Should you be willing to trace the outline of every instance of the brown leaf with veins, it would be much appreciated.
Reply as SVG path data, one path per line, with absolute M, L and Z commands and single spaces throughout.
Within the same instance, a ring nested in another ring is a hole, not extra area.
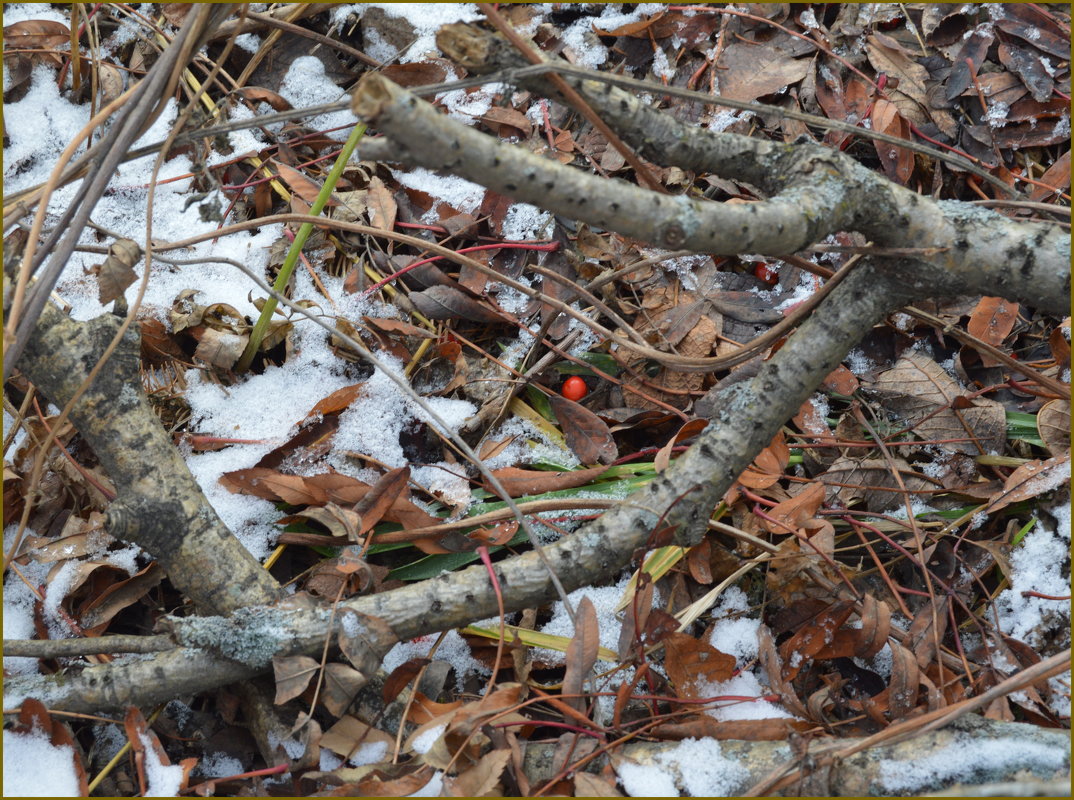
M 419 292 L 412 292 L 409 299 L 419 312 L 430 319 L 440 320 L 453 319 L 464 319 L 472 322 L 485 323 L 503 323 L 504 317 L 494 311 L 487 305 L 471 298 L 463 292 L 448 285 L 436 285 Z
M 558 394 L 550 394 L 549 399 L 554 413 L 561 425 L 567 445 L 583 464 L 610 464 L 618 457 L 618 451 L 607 424 L 585 407 Z
M 1014 503 L 1032 498 L 1053 490 L 1070 481 L 1070 452 L 1064 454 L 1043 461 L 1037 460 L 1023 464 L 1016 468 L 1006 480 L 1003 489 L 992 497 L 986 510 L 990 515 Z
M 565 655 L 565 670 L 562 689 L 564 702 L 581 712 L 585 711 L 586 699 L 583 695 L 584 685 L 597 659 L 600 642 L 597 616 L 592 601 L 584 596 L 576 608 L 575 630 Z
M 965 395 L 965 390 L 932 359 L 922 353 L 911 351 L 902 355 L 892 368 L 880 374 L 874 383 L 865 386 L 882 399 L 884 407 L 900 415 L 917 434 L 925 439 L 950 440 L 965 439 L 969 441 L 944 442 L 940 447 L 972 455 L 1001 451 L 1006 440 L 1006 418 L 1003 406 L 997 402 L 980 397 L 972 399 L 972 407 L 958 410 L 951 408 L 956 399 Z
M 302 694 L 319 668 L 319 662 L 308 656 L 299 655 L 297 656 L 274 656 L 273 661 L 273 667 L 276 685 L 275 704 L 280 705 Z

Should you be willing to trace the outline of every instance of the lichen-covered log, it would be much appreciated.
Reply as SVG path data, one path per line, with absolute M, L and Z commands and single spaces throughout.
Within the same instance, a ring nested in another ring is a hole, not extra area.
M 144 396 L 138 369 L 139 339 L 133 326 L 70 414 L 72 422 L 94 452 L 119 493 L 107 512 L 107 530 L 115 537 L 138 545 L 159 561 L 176 588 L 185 593 L 202 613 L 227 613 L 246 606 L 270 603 L 281 595 L 278 585 L 218 518 Z M 62 407 L 71 399 L 120 329 L 121 319 L 107 314 L 87 322 L 75 322 L 47 303 L 18 366 L 51 401 Z

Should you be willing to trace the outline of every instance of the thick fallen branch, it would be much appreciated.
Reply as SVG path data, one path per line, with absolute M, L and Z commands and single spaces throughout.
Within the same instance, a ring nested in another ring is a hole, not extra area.
M 129 330 L 115 353 L 71 413 L 72 423 L 94 451 L 119 494 L 108 510 L 106 528 L 112 536 L 138 545 L 159 561 L 171 580 L 204 613 L 228 613 L 246 606 L 269 604 L 282 595 L 277 584 L 226 527 L 213 510 L 146 399 L 139 374 L 140 343 L 136 330 Z M 75 322 L 50 304 L 45 306 L 20 361 L 20 368 L 52 402 L 62 406 L 72 397 L 115 335 L 122 321 L 109 313 L 88 322 Z
M 625 91 L 593 81 L 572 81 L 586 99 L 632 145 L 648 158 L 692 170 L 712 172 L 749 181 L 772 193 L 770 200 L 733 206 L 679 196 L 658 195 L 622 181 L 602 179 L 485 135 L 444 115 L 375 72 L 363 77 L 353 95 L 352 111 L 388 138 L 362 143 L 363 158 L 400 162 L 455 174 L 512 197 L 597 226 L 671 249 L 730 255 L 750 252 L 778 256 L 797 252 L 840 230 L 858 230 L 882 246 L 936 249 L 928 261 L 905 259 L 897 264 L 919 295 L 984 294 L 1014 298 L 1051 313 L 1065 314 L 1070 288 L 1070 238 L 1059 226 L 1022 222 L 964 203 L 931 200 L 896 185 L 836 151 L 814 144 L 786 145 L 690 127 L 652 108 Z

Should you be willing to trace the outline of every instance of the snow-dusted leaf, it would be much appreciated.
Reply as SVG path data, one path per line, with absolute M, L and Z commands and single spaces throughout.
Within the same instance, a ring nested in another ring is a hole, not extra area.
M 1007 477 L 1003 489 L 992 497 L 986 510 L 991 515 L 1013 503 L 1032 498 L 1053 490 L 1070 481 L 1070 455 L 1069 451 L 1044 461 L 1037 460 L 1020 465 Z

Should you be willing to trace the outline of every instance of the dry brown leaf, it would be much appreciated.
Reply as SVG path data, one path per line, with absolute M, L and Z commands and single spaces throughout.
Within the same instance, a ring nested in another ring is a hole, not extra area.
M 278 112 L 288 111 L 293 107 L 289 101 L 276 92 L 262 87 L 252 86 L 242 87 L 237 90 L 244 98 L 254 103 L 265 102 Z
M 322 187 L 296 169 L 275 159 L 269 159 L 276 168 L 282 181 L 287 184 L 291 191 L 307 204 L 312 205 L 317 199 Z M 339 204 L 330 198 L 327 205 L 332 206 Z
M 1032 202 L 1042 202 L 1051 195 L 1066 191 L 1071 187 L 1071 154 L 1069 149 L 1056 160 L 1044 173 L 1032 187 L 1029 198 Z M 1064 103 L 1064 108 L 1069 104 Z
M 948 606 L 951 599 L 945 595 L 937 598 L 932 602 L 925 604 L 915 615 L 908 633 L 907 644 L 922 668 L 926 667 L 937 653 L 939 645 L 942 641 L 948 624 Z
M 804 719 L 808 719 L 809 715 L 805 707 L 797 695 L 790 681 L 784 678 L 784 665 L 771 631 L 763 622 L 758 628 L 758 659 L 768 678 L 770 687 L 778 694 L 784 707 L 793 714 Z
M 1012 330 L 1018 318 L 1019 310 L 1018 304 L 999 297 L 982 297 L 971 316 L 966 329 L 970 334 L 995 347 L 1000 347 Z M 983 365 L 987 367 L 995 366 L 1001 363 L 983 351 L 980 355 Z
M 1013 503 L 1032 498 L 1057 488 L 1070 481 L 1070 451 L 1044 461 L 1037 460 L 1026 463 L 1016 468 L 1006 480 L 1003 489 L 992 497 L 985 511 L 991 515 Z
M 79 796 L 84 797 L 88 796 L 88 783 L 86 773 L 79 755 L 80 748 L 75 742 L 70 731 L 65 724 L 52 718 L 44 704 L 33 698 L 26 698 L 21 701 L 17 722 L 9 729 L 15 733 L 31 735 L 37 737 L 44 736 L 52 746 L 60 748 L 70 748 L 50 756 L 49 770 L 61 770 L 60 762 L 65 758 L 71 758 L 70 766 L 79 782 L 80 791 Z
M 912 151 L 886 142 L 874 141 L 875 148 L 887 176 L 892 181 L 901 185 L 906 185 L 910 178 L 914 167 L 914 159 Z M 894 103 L 879 97 L 875 102 L 871 116 L 872 128 L 887 135 L 908 140 L 910 139 L 910 124 L 899 112 L 898 108 Z
M 512 497 L 541 494 L 552 491 L 575 488 L 591 483 L 608 470 L 604 467 L 595 467 L 565 472 L 556 472 L 509 467 L 496 470 L 492 473 Z M 493 491 L 486 481 L 485 488 L 489 491 Z
M 410 476 L 409 466 L 389 470 L 380 478 L 354 508 L 355 513 L 359 515 L 357 535 L 363 535 L 369 532 L 397 503 L 406 501 L 405 494 Z
M 419 312 L 430 319 L 440 320 L 453 319 L 462 319 L 479 323 L 499 323 L 504 321 L 504 316 L 493 311 L 489 306 L 470 297 L 460 290 L 448 285 L 436 285 L 419 292 L 412 292 L 409 298 Z
M 567 445 L 583 464 L 610 464 L 618 457 L 618 451 L 607 424 L 585 407 L 558 394 L 550 394 L 549 398 L 553 412 L 561 425 Z
M 805 525 L 807 521 L 815 517 L 824 500 L 825 494 L 825 489 L 822 483 L 815 481 L 808 484 L 805 490 L 786 500 L 779 502 L 767 512 L 766 516 L 771 518 L 762 521 L 762 525 L 772 533 L 783 535 L 796 532 Z
M 779 646 L 779 652 L 784 663 L 783 672 L 783 679 L 789 681 L 794 679 L 802 668 L 833 641 L 835 634 L 849 617 L 853 609 L 851 604 L 844 601 L 834 603 L 800 628 L 797 632 Z
M 485 754 L 471 767 L 453 778 L 449 777 L 445 779 L 445 786 L 450 796 L 463 797 L 497 797 L 504 796 L 500 778 L 511 757 L 511 752 L 507 749 L 495 749 Z
M 249 335 L 245 333 L 241 335 L 210 327 L 204 327 L 200 332 L 198 345 L 195 351 L 195 357 L 207 363 L 225 370 L 231 369 L 242 355 L 249 341 Z
M 575 797 L 619 797 L 623 796 L 615 787 L 614 783 L 596 775 L 581 771 L 574 774 Z
M 134 241 L 127 239 L 119 239 L 109 247 L 109 254 L 105 261 L 91 270 L 96 275 L 98 283 L 98 300 L 103 305 L 111 302 L 124 295 L 126 288 L 138 279 L 133 267 L 141 260 L 142 250 Z
M 721 96 L 736 100 L 752 102 L 762 96 L 775 93 L 802 80 L 811 69 L 812 60 L 808 58 L 794 59 L 774 44 L 732 42 L 727 46 L 718 62 Z
M 566 667 L 562 687 L 563 701 L 580 712 L 585 711 L 586 699 L 583 695 L 584 685 L 597 659 L 600 642 L 599 628 L 595 608 L 589 598 L 583 597 L 576 608 L 575 627 L 574 634 L 568 646 L 565 656 Z
M 861 459 L 840 457 L 819 478 L 827 487 L 827 499 L 830 504 L 838 501 L 839 505 L 848 506 L 860 500 L 866 510 L 880 511 L 904 505 L 899 484 L 891 473 L 891 463 L 899 470 L 902 484 L 910 494 L 926 493 L 943 488 L 939 482 L 933 482 L 916 472 L 904 460 L 896 458 L 889 463 L 886 459 Z
M 898 79 L 898 83 L 885 88 L 886 94 L 897 108 L 899 116 L 919 126 L 927 122 L 925 111 L 929 106 L 926 81 L 930 80 L 928 70 L 916 61 L 913 54 L 907 52 L 895 39 L 878 32 L 873 32 L 866 39 L 866 51 L 870 62 L 877 71 Z M 877 99 L 877 104 L 888 101 Z M 909 137 L 899 134 L 901 139 Z M 907 125 L 906 134 L 910 133 Z
M 721 721 L 705 714 L 699 714 L 680 722 L 673 722 L 660 725 L 652 730 L 653 735 L 662 740 L 677 740 L 707 737 L 720 740 L 765 741 L 784 741 L 797 731 L 804 731 L 814 727 L 812 723 L 784 718 L 764 718 Z
M 273 665 L 276 687 L 275 704 L 280 705 L 302 694 L 320 667 L 319 662 L 308 656 L 298 655 L 296 656 L 277 656 L 273 658 Z
M 394 229 L 398 209 L 394 196 L 379 177 L 374 176 L 370 179 L 367 189 L 367 196 L 366 200 L 369 211 L 370 226 L 383 230 L 390 231 Z
M 1036 420 L 1038 433 L 1048 451 L 1055 457 L 1070 450 L 1070 404 L 1068 400 L 1056 399 L 1048 402 L 1039 410 Z
M 337 638 L 341 651 L 354 668 L 362 673 L 367 679 L 375 674 L 384 656 L 398 641 L 390 627 L 381 619 L 344 608 L 339 610 L 340 628 Z
M 726 654 L 709 644 L 685 633 L 674 632 L 667 635 L 662 641 L 665 648 L 665 668 L 678 696 L 685 699 L 693 699 L 707 695 L 709 684 L 720 683 L 730 679 L 735 669 L 736 663 L 735 657 Z
M 150 591 L 163 581 L 165 575 L 158 563 L 154 562 L 129 578 L 112 584 L 94 596 L 89 603 L 79 610 L 78 619 L 86 636 L 95 636 L 103 633 L 115 616 L 121 611 L 139 601 Z
M 357 694 L 368 682 L 367 676 L 347 665 L 340 663 L 330 663 L 326 665 L 320 698 L 327 710 L 334 716 L 339 716 L 347 711 Z
M 365 744 L 383 744 L 390 747 L 394 745 L 394 737 L 376 728 L 369 725 L 353 716 L 347 715 L 341 717 L 322 737 L 321 742 L 322 746 L 347 760 L 353 755 Z

